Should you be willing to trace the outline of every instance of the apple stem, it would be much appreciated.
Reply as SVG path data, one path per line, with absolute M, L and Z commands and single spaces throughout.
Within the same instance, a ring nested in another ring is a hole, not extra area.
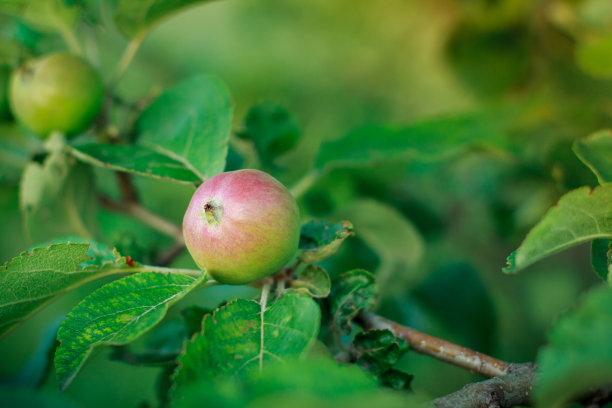
M 260 315 L 260 349 L 258 359 L 259 357 L 259 371 L 261 372 L 263 369 L 264 345 L 264 314 L 266 309 L 268 296 L 271 288 L 271 283 L 267 282 L 262 286 L 261 298 L 260 303 L 261 308 Z

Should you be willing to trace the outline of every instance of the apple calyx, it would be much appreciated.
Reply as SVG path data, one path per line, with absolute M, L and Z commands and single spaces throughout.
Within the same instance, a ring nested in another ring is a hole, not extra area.
M 210 199 L 204 204 L 203 209 L 204 216 L 206 221 L 209 226 L 216 226 L 220 225 L 223 217 L 223 205 L 214 199 Z

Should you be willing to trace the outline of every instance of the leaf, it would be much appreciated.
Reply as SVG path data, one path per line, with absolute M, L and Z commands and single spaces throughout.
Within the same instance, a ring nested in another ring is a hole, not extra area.
M 312 265 L 307 265 L 298 271 L 294 279 L 293 279 L 291 287 L 298 292 L 302 292 L 312 297 L 319 298 L 323 298 L 329 295 L 331 288 L 331 284 L 330 277 L 324 269 L 318 266 Z
M 61 0 L 9 0 L 0 2 L 0 12 L 18 17 L 44 31 L 59 32 L 72 29 L 79 19 L 80 13 L 80 7 L 72 2 Z
M 228 408 L 253 407 L 273 407 L 278 406 L 336 408 L 366 408 L 370 407 L 391 408 L 404 407 L 408 408 L 427 407 L 428 405 L 402 393 L 398 393 L 380 389 L 375 381 L 354 365 L 343 366 L 330 359 L 309 359 L 305 361 L 292 360 L 287 362 L 270 364 L 263 372 L 251 371 L 246 379 L 235 379 L 213 382 L 205 378 L 186 387 L 183 398 L 172 402 L 178 408 L 209 406 Z M 322 373 L 326 378 L 322 382 Z
M 600 278 L 605 282 L 610 282 L 610 277 L 612 268 L 612 240 L 608 239 L 596 239 L 592 241 L 591 252 L 591 261 L 593 269 L 598 276 Z
M 90 229 L 96 224 L 97 197 L 95 191 L 95 183 L 91 171 L 88 167 L 76 163 L 74 159 L 65 154 L 63 137 L 59 135 L 52 135 L 45 145 L 50 152 L 45 159 L 42 165 L 31 161 L 25 168 L 22 176 L 20 188 L 20 206 L 28 232 L 32 241 L 36 242 L 45 241 L 57 236 L 76 235 L 87 238 L 92 236 Z
M 174 376 L 175 390 L 180 396 L 181 389 L 188 384 L 200 379 L 210 380 L 215 378 L 236 376 L 251 368 L 266 367 L 269 363 L 304 356 L 316 339 L 320 323 L 320 311 L 318 306 L 311 298 L 302 296 L 294 292 L 288 292 L 266 309 L 262 315 L 260 303 L 250 300 L 238 299 L 216 310 L 213 315 L 206 315 L 203 322 L 203 331 L 186 344 L 184 352 L 178 357 L 179 367 Z
M 391 369 L 399 360 L 405 352 L 410 348 L 405 338 L 395 337 L 390 330 L 370 330 L 370 331 L 357 334 L 353 340 L 353 344 L 358 354 L 358 364 L 366 370 L 377 376 L 382 375 Z
M 468 114 L 452 117 L 445 117 L 421 121 L 404 127 L 372 125 L 357 129 L 343 138 L 323 144 L 316 160 L 316 168 L 327 169 L 343 167 L 358 167 L 414 160 L 429 161 L 442 159 L 477 146 L 488 146 L 497 147 L 506 145 L 503 139 L 510 123 L 508 115 L 503 112 L 491 112 L 493 113 Z
M 108 275 L 127 271 L 135 264 L 118 254 L 108 255 L 113 260 L 103 260 L 90 249 L 90 243 L 70 243 L 54 244 L 47 247 L 34 248 L 31 252 L 25 252 L 4 264 L 0 271 L 0 336 L 4 335 L 21 323 L 32 314 L 60 295 L 89 281 Z
M 179 274 L 167 274 L 152 272 L 145 272 L 125 277 L 107 284 L 86 297 L 67 315 L 58 332 L 58 339 L 60 343 L 55 355 L 56 370 L 60 389 L 66 389 L 78 372 L 93 349 L 101 345 L 121 345 L 129 343 L 148 331 L 162 320 L 170 305 L 179 300 L 206 278 L 203 272 L 198 278 Z
M 609 342 L 612 337 L 612 291 L 608 288 L 597 288 L 589 293 L 577 308 L 562 318 L 551 331 L 547 345 L 538 352 L 537 361 L 539 371 L 538 386 L 535 390 L 535 399 L 540 405 L 554 408 L 565 406 L 565 403 L 587 391 L 599 387 L 612 385 L 612 349 Z
M 578 66 L 585 72 L 593 77 L 602 78 L 612 78 L 612 36 L 595 36 L 585 41 L 579 42 L 577 46 L 575 56 Z
M 173 368 L 175 363 L 176 358 L 179 354 L 185 341 L 189 338 L 185 322 L 179 318 L 174 318 L 159 325 L 152 330 L 140 339 L 128 345 L 124 345 L 114 348 L 110 358 L 114 360 L 121 361 L 134 365 L 153 366 L 168 365 Z
M 389 370 L 380 375 L 379 379 L 382 385 L 391 388 L 395 390 L 410 390 L 410 386 L 414 376 L 412 375 L 396 369 L 389 369 Z
M 612 237 L 612 214 L 610 210 L 610 202 L 612 202 L 612 185 L 605 185 L 594 189 L 584 187 L 571 191 L 562 197 L 556 206 L 552 208 L 528 234 L 517 250 L 508 257 L 506 267 L 502 270 L 506 273 L 515 273 L 543 258 L 576 245 L 596 239 Z
M 212 0 L 151 0 L 147 1 L 135 0 L 119 0 L 115 18 L 115 22 L 119 30 L 128 37 L 132 38 L 141 35 L 150 29 L 154 25 L 167 16 L 188 6 L 200 3 L 207 3 Z
M 25 167 L 28 165 L 31 153 L 39 149 L 41 144 L 39 138 L 31 136 L 15 125 L 0 124 L 0 182 L 4 184 L 8 182 L 12 184 L 20 180 Z M 0 65 L 0 121 L 2 120 L 1 116 L 3 111 L 2 106 L 3 103 L 1 94 L 5 92 L 2 86 L 2 68 Z
M 447 336 L 451 336 L 451 340 L 482 352 L 488 352 L 494 349 L 496 343 L 498 330 L 498 320 L 494 301 L 489 290 L 476 270 L 467 263 L 452 262 L 435 269 L 427 277 L 414 291 L 414 297 L 428 315 L 429 322 L 436 320 L 446 330 Z M 463 318 L 470 315 L 469 319 Z
M 423 272 L 417 267 L 424 253 L 424 242 L 416 227 L 397 210 L 389 205 L 371 199 L 363 199 L 354 202 L 348 207 L 339 212 L 339 216 L 350 220 L 354 223 L 356 235 L 380 257 L 380 263 L 376 273 L 376 279 L 382 293 L 390 294 L 405 290 L 417 284 L 423 277 Z
M 100 167 L 124 172 L 128 172 L 150 177 L 190 183 L 200 182 L 200 178 L 182 163 L 168 156 L 143 146 L 135 145 L 124 145 L 92 143 L 90 144 L 74 146 L 69 149 L 70 153 L 80 161 Z
M 348 237 L 354 235 L 353 226 L 349 221 L 343 221 L 333 225 L 323 221 L 310 221 L 302 226 L 300 233 L 299 249 L 303 251 L 301 258 L 305 263 L 312 263 L 321 261 L 335 254 L 344 240 Z
M 137 121 L 136 130 L 139 144 L 178 162 L 204 180 L 224 171 L 230 133 L 233 107 L 226 87 L 218 78 L 208 75 L 198 75 L 180 83 L 164 92 L 145 110 Z
M 264 102 L 252 107 L 248 112 L 245 119 L 244 130 L 238 133 L 238 136 L 252 141 L 258 153 L 263 161 L 268 164 L 272 162 L 274 158 L 287 152 L 295 146 L 299 140 L 300 136 L 300 128 L 296 118 L 289 113 L 283 106 L 269 102 Z
M 612 182 L 612 130 L 602 130 L 592 134 L 585 138 L 576 140 L 573 146 L 573 149 L 578 158 L 593 171 L 601 184 Z
M 69 399 L 63 396 L 48 392 L 33 389 L 30 387 L 17 387 L 0 386 L 0 406 L 5 407 L 25 407 L 48 408 L 77 408 L 78 406 Z
M 342 332 L 346 333 L 350 333 L 352 320 L 362 311 L 371 309 L 375 304 L 377 289 L 374 276 L 369 272 L 361 269 L 357 269 L 342 274 L 335 278 L 332 284 L 332 288 L 329 299 L 333 323 L 336 328 Z

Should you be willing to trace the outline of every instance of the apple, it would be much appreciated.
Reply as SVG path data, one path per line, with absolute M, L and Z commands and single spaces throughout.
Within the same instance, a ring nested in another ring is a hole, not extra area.
M 87 128 L 98 114 L 102 105 L 104 94 L 104 87 L 100 76 L 88 62 L 79 57 L 64 53 L 54 53 L 41 58 L 28 61 L 21 66 L 13 73 L 10 83 L 9 100 L 12 111 L 16 118 L 28 128 L 41 136 L 45 137 L 55 130 L 70 136 L 78 133 Z
M 199 267 L 208 272 L 213 278 L 222 283 L 236 285 L 249 283 L 274 273 L 288 263 L 296 253 L 300 231 L 300 220 L 298 207 L 295 200 L 287 189 L 278 180 L 260 170 L 246 169 L 227 172 L 214 176 L 204 182 L 194 193 L 183 220 L 183 232 L 187 249 Z

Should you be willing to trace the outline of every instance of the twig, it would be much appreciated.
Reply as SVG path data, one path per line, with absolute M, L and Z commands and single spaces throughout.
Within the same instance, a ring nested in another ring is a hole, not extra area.
M 166 220 L 135 203 L 119 203 L 102 196 L 99 199 L 101 205 L 108 209 L 115 211 L 123 212 L 130 215 L 157 230 L 175 239 L 179 243 L 184 244 L 184 240 L 181 228 L 171 222 Z
M 387 329 L 394 333 L 396 336 L 404 338 L 410 345 L 412 350 L 421 354 L 427 355 L 437 359 L 471 371 L 485 377 L 489 378 L 508 374 L 512 364 L 494 358 L 458 345 L 451 342 L 428 335 L 408 327 L 406 327 L 370 312 L 360 314 L 360 320 L 365 329 Z
M 264 314 L 266 310 L 267 304 L 267 299 L 270 291 L 271 285 L 270 283 L 265 283 L 262 288 L 262 292 L 261 296 L 260 305 L 261 309 L 260 314 L 260 341 L 259 364 L 259 371 L 261 372 L 263 369 L 264 345 Z
M 518 406 L 528 405 L 536 374 L 536 366 L 533 362 L 524 364 L 512 365 L 509 366 L 507 375 L 493 378 L 478 383 L 468 384 L 459 391 L 437 399 L 433 401 L 433 405 L 439 408 L 508 408 Z
M 108 88 L 112 90 L 117 85 L 134 58 L 147 34 L 147 30 L 144 30 L 136 36 L 130 41 L 121 57 L 116 69 L 112 77 L 109 82 Z
M 176 242 L 175 244 L 161 253 L 154 264 L 161 266 L 168 266 L 185 250 L 185 246 L 184 242 Z

